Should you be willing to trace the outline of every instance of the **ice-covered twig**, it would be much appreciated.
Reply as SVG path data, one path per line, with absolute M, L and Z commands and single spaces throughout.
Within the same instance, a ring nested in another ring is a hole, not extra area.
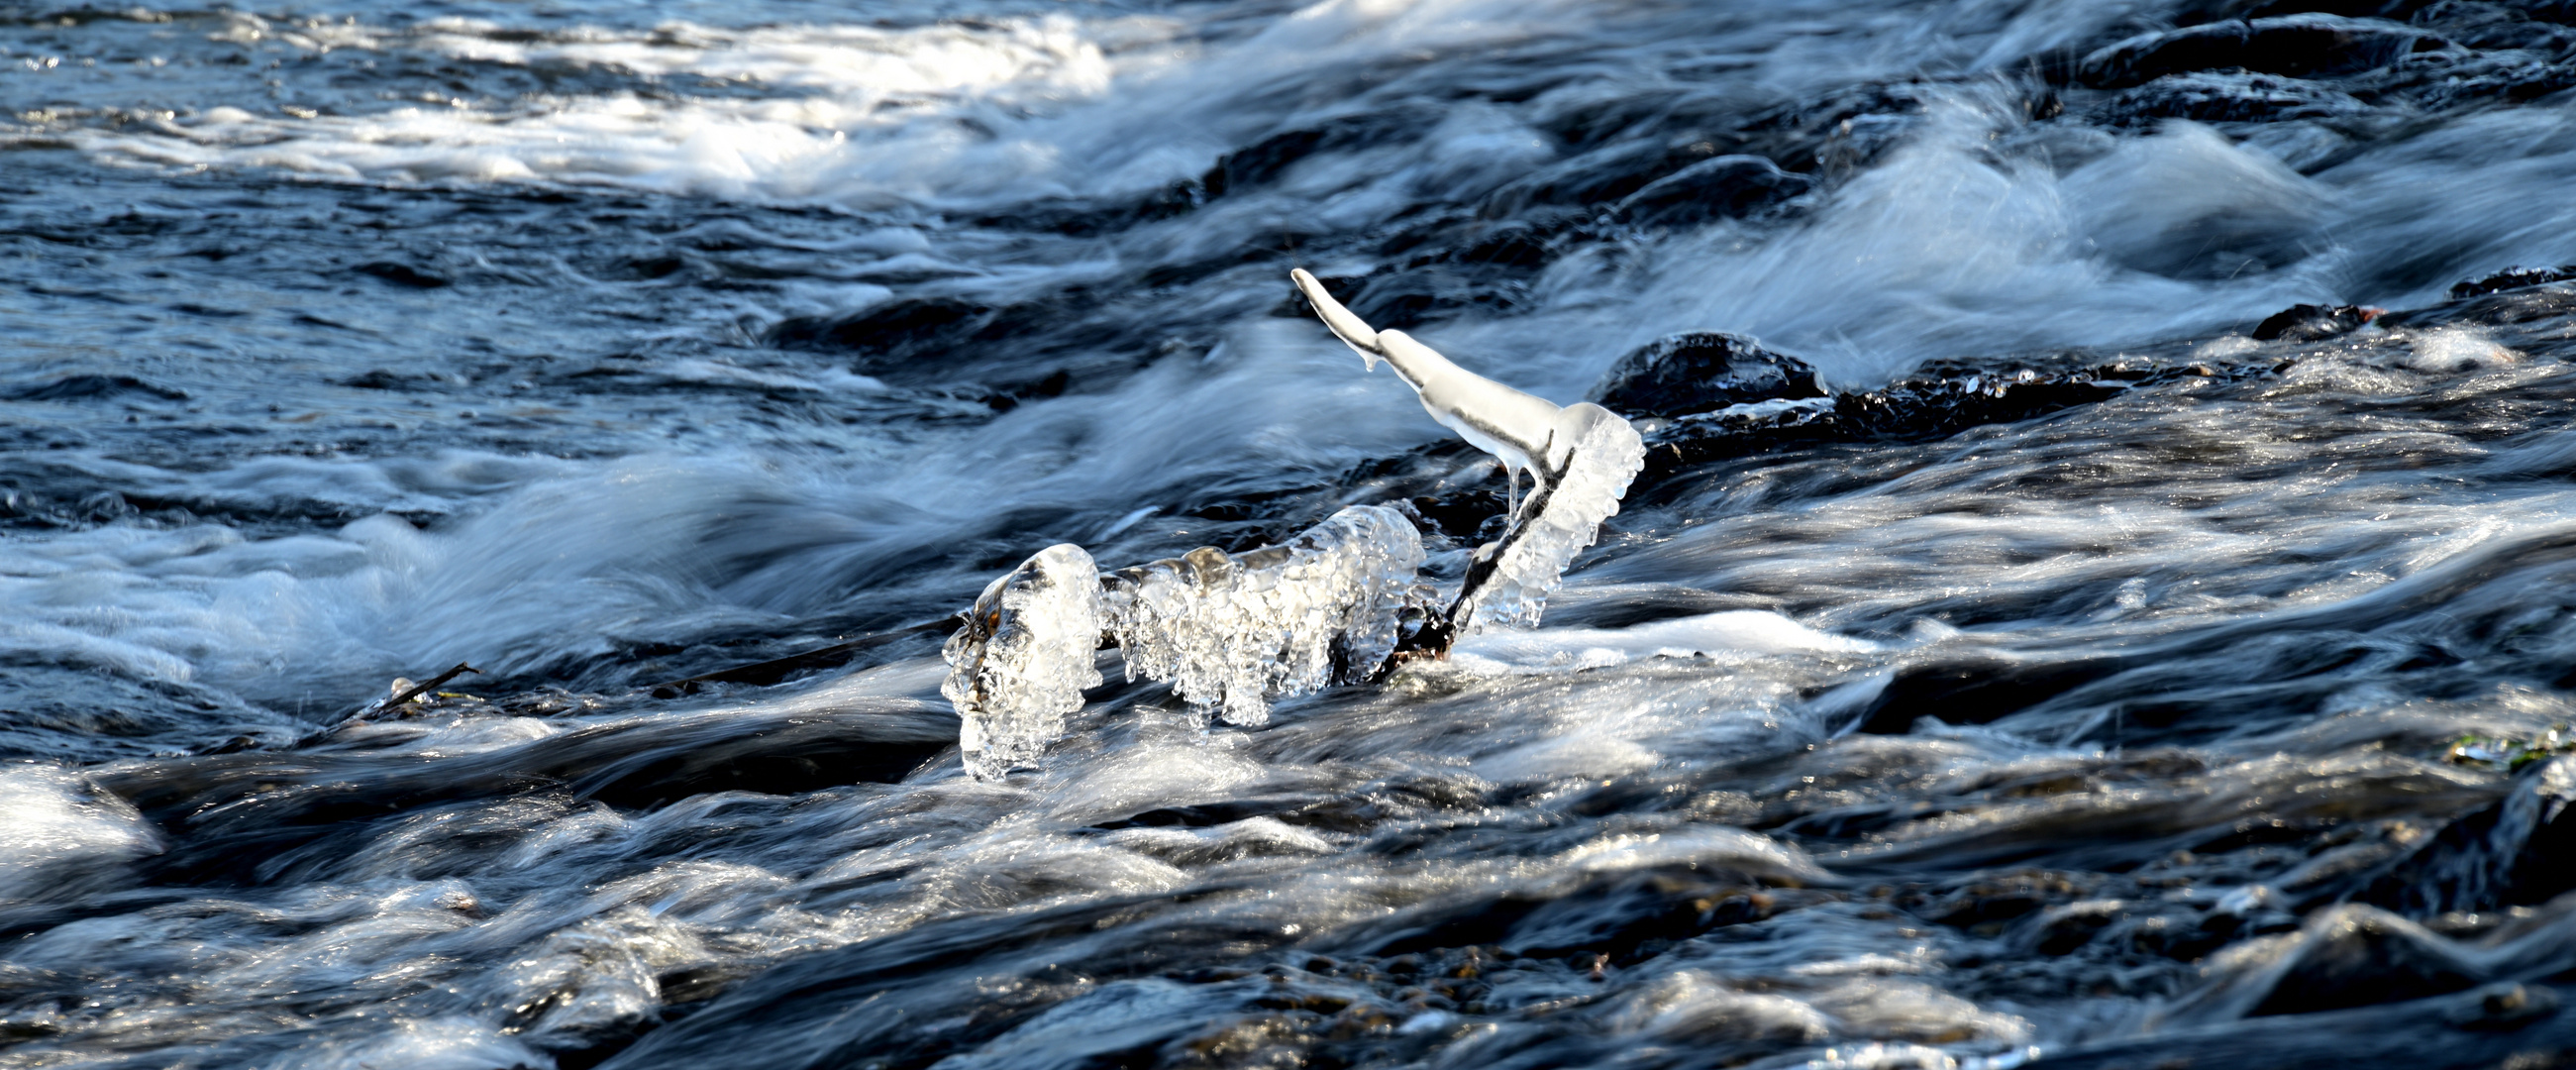
M 1291 278 L 1335 335 L 1360 353 L 1370 368 L 1383 358 L 1417 394 L 1425 410 L 1436 420 L 1513 469 L 1537 471 L 1541 466 L 1553 467 L 1574 439 L 1559 434 L 1564 410 L 1550 402 L 1464 370 L 1438 352 L 1397 330 L 1375 331 L 1330 296 L 1313 274 L 1294 268 Z
M 1101 576 L 1089 554 L 1074 545 L 1051 546 L 987 587 L 943 652 L 952 669 L 942 688 L 963 719 L 960 741 L 966 767 L 977 779 L 994 779 L 1039 757 L 1083 703 L 1082 690 L 1101 683 L 1094 656 L 1105 638 L 1122 649 L 1128 678 L 1168 681 L 1182 699 L 1240 725 L 1266 723 L 1269 699 L 1377 676 L 1407 651 L 1443 652 L 1456 637 L 1488 625 L 1534 625 L 1572 556 L 1591 543 L 1643 463 L 1643 442 L 1625 419 L 1590 403 L 1563 407 L 1470 373 L 1400 331 L 1376 331 L 1331 298 L 1310 273 L 1292 275 L 1331 329 L 1370 363 L 1387 360 L 1437 421 L 1499 459 L 1511 475 L 1527 470 L 1533 490 L 1513 502 L 1505 534 L 1477 549 L 1464 583 L 1444 614 L 1417 573 L 1425 558 L 1418 532 L 1402 515 L 1381 506 L 1351 506 L 1285 543 L 1233 556 L 1211 547 Z
M 1589 402 L 1563 407 L 1469 372 L 1398 330 L 1377 331 L 1335 300 L 1312 274 L 1297 268 L 1290 277 L 1335 335 L 1362 354 L 1365 364 L 1384 358 L 1412 388 L 1433 418 L 1499 460 L 1510 475 L 1526 468 L 1534 482 L 1532 493 L 1513 508 L 1504 537 L 1481 547 L 1447 620 L 1418 634 L 1409 644 L 1416 649 L 1442 650 L 1455 637 L 1490 624 L 1533 625 L 1574 554 L 1595 540 L 1599 523 L 1617 511 L 1619 500 L 1644 462 L 1642 438 L 1623 418 Z
M 415 684 L 400 678 L 395 680 L 387 697 L 371 703 L 333 725 L 331 731 L 368 720 L 388 710 L 396 709 L 462 675 L 482 673 L 467 663 L 461 662 L 425 682 Z

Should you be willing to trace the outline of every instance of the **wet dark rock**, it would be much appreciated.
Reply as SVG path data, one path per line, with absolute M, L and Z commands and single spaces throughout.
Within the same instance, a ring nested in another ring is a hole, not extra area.
M 2115 96 L 2097 108 L 2104 121 L 2116 126 L 2133 126 L 2164 119 L 2184 119 L 2202 122 L 2276 121 L 2331 118 L 2365 113 L 2369 106 L 2341 90 L 2307 81 L 2268 74 L 2196 71 L 2160 77 Z
M 128 399 L 171 401 L 185 400 L 190 396 L 183 391 L 158 385 L 131 375 L 83 373 L 67 376 L 47 383 L 16 389 L 5 394 L 11 400 L 30 401 L 78 401 Z
M 1814 368 L 1802 360 L 1767 350 L 1751 338 L 1731 333 L 1702 331 L 1671 335 L 1631 351 L 1614 363 L 1587 398 L 1625 416 L 1680 416 L 1770 400 L 1818 398 L 1828 395 Z
M 2275 365 L 2221 368 L 2200 364 L 2172 365 L 2119 361 L 2086 368 L 2045 372 L 2026 368 L 2006 372 L 1933 361 L 1915 374 L 1876 390 L 1841 393 L 1772 411 L 1723 409 L 1683 416 L 1645 431 L 1648 454 L 1643 486 L 1666 474 L 1714 459 L 1754 455 L 1815 443 L 1931 438 L 1980 425 L 2018 421 L 2104 400 L 2133 387 L 2185 380 L 2226 380 L 2270 373 Z
M 441 376 L 421 374 L 408 374 L 387 369 L 378 368 L 338 380 L 338 385 L 360 389 L 396 391 L 452 385 L 450 380 Z
M 1452 898 L 1408 910 L 1376 926 L 1352 934 L 1354 951 L 1375 956 L 1401 956 L 1476 945 L 1493 945 L 1517 954 L 1541 957 L 1606 954 L 1613 963 L 1629 963 L 1653 951 L 1651 944 L 1685 939 L 1718 927 L 1761 920 L 1783 904 L 1779 898 L 1805 883 L 1801 876 L 1750 860 L 1712 859 L 1693 869 L 1672 868 L 1601 876 L 1556 887 L 1512 889 Z
M 1224 155 L 1198 182 L 1211 199 L 1273 181 L 1292 166 L 1317 154 L 1411 139 L 1441 121 L 1441 109 L 1420 107 L 1372 110 L 1327 121 L 1316 126 L 1278 133 L 1252 145 Z
M 1517 920 L 1494 943 L 1515 953 L 1535 957 L 1558 957 L 1578 953 L 1606 954 L 1613 964 L 1631 964 L 1655 950 L 1656 943 L 1684 940 L 1716 928 L 1759 921 L 1770 916 L 1781 901 L 1764 889 L 1721 881 L 1699 873 L 1677 870 L 1627 875 L 1542 904 Z
M 2360 328 L 2378 317 L 2384 310 L 2350 305 L 2334 306 L 2300 304 L 2268 317 L 2253 329 L 2250 336 L 2259 341 L 2312 341 L 2337 336 Z
M 2475 998 L 2458 1001 L 2444 1016 L 2449 1024 L 2465 1030 L 2502 1032 L 2521 1029 L 2555 1015 L 2562 1003 L 2556 991 L 2548 987 L 2507 982 L 2483 987 L 2470 994 Z
M 688 259 L 680 255 L 666 254 L 632 256 L 620 258 L 603 273 L 606 277 L 637 281 L 646 281 L 667 278 L 684 270 L 688 265 Z
M 2313 916 L 2267 994 L 2247 1014 L 2254 1017 L 2303 1014 L 2412 1000 L 2466 990 L 2486 981 L 2485 971 L 2437 937 L 2384 912 L 2365 907 L 2347 907 Z
M 1685 162 L 1674 159 L 1674 150 L 1656 142 L 1621 141 L 1553 163 L 1494 191 L 1479 208 L 1478 215 L 1491 219 L 1516 218 L 1527 214 L 1533 207 L 1547 205 L 1611 205 L 1639 191 L 1657 179 L 1681 168 Z
M 1502 267 L 1533 269 L 1544 265 L 1552 256 L 1548 232 L 1525 221 L 1512 221 L 1495 226 L 1471 244 L 1457 251 L 1452 258 L 1461 263 L 1496 265 Z
M 2389 313 L 2378 320 L 2381 325 L 2390 328 L 2469 324 L 2499 326 L 2554 319 L 2576 314 L 2576 283 L 2546 282 L 2540 284 L 2499 290 L 2449 301 L 2428 308 Z
M 2232 69 L 2294 77 L 2353 74 L 2386 66 L 2410 53 L 2445 48 L 2449 43 L 2423 29 L 2381 20 L 2304 14 L 2242 21 L 2233 20 L 2140 35 L 2112 44 L 2086 56 L 2078 66 L 2077 80 L 2097 88 L 2128 88 L 2175 73 Z
M 1116 233 L 1141 224 L 1179 217 L 1199 208 L 1214 196 L 1200 181 L 1183 180 L 1153 191 L 1121 199 L 1047 198 L 1016 205 L 1009 212 L 976 217 L 975 226 L 992 229 L 1051 232 L 1074 237 L 1088 237 Z M 1159 265 L 1168 271 L 1172 265 Z
M 2543 903 L 2576 888 L 2576 760 L 2560 757 L 2524 768 L 2505 798 L 2454 820 L 2360 894 L 2361 900 L 2419 919 L 2452 912 L 2472 913 Z
M 1869 164 L 1916 127 L 1923 108 L 1923 87 L 1905 82 L 1865 84 L 1785 103 L 1740 121 L 1741 103 L 1715 97 L 1700 103 L 1708 110 L 1700 118 L 1709 125 L 1687 148 L 1704 155 L 1751 154 L 1774 160 L 1784 169 L 1831 181 Z M 2034 100 L 2029 107 L 2035 116 L 2047 110 L 2050 103 Z M 1676 108 L 1676 117 L 1692 116 L 1694 107 Z
M 2011 923 L 2027 918 L 2041 918 L 2044 910 L 2074 901 L 2089 889 L 2074 875 L 2044 870 L 2020 870 L 1993 874 L 1960 886 L 1898 896 L 1897 903 L 1927 921 L 1984 936 L 1999 935 Z
M 2576 264 L 2550 268 L 2531 268 L 2515 267 L 2475 279 L 2454 284 L 2449 290 L 2447 296 L 2454 300 L 2464 299 L 2551 283 L 2576 280 Z
M 900 299 L 849 315 L 786 318 L 763 336 L 767 344 L 790 349 L 853 351 L 853 370 L 901 385 L 918 385 L 955 379 L 961 367 L 999 343 L 1010 342 L 1009 355 L 1024 355 L 1038 348 L 1038 337 L 1067 326 L 1074 298 L 995 306 L 946 295 Z
M 1727 155 L 1701 161 L 1650 182 L 1617 203 L 1619 217 L 1642 226 L 1675 227 L 1699 225 L 1716 219 L 1746 216 L 1807 192 L 1815 183 L 1810 177 L 1785 171 L 1766 157 L 1747 155 Z
M 954 745 L 955 721 L 946 710 L 900 705 L 802 715 L 688 717 L 604 725 L 432 765 L 409 755 L 328 750 L 252 751 L 139 764 L 100 776 L 100 784 L 133 804 L 168 834 L 171 850 L 147 862 L 153 881 L 168 884 L 247 884 L 279 879 L 343 856 L 385 831 L 379 823 L 425 807 L 539 791 L 560 791 L 622 807 L 649 808 L 708 792 L 737 791 L 785 795 L 848 784 L 895 781 Z
M 2135 1039 L 2049 1051 L 2046 1065 L 2074 1070 L 2145 1070 L 2152 1068 L 2262 1067 L 2266 1070 L 2346 1070 L 2359 1066 L 2407 1067 L 2411 1070 L 2489 1070 L 2504 1067 L 2540 1069 L 2570 1065 L 2563 1053 L 2576 1049 L 2576 1011 L 2543 995 L 2541 986 L 2525 986 L 2520 1000 L 2484 989 L 2391 1006 L 2375 1006 L 2298 1016 L 2269 1016 L 2188 1030 L 2166 1030 Z M 2506 1005 L 2497 1019 L 2485 1017 L 2491 1000 Z M 2518 1023 L 2504 1029 L 2476 1023 L 2489 1021 Z
M 1495 286 L 1491 277 L 1452 266 L 1435 265 L 1425 269 L 1388 272 L 1361 278 L 1319 277 L 1330 293 L 1358 316 L 1378 329 L 1405 329 L 1470 308 L 1503 311 L 1516 305 L 1520 286 Z M 1295 315 L 1311 316 L 1302 297 L 1292 297 L 1289 304 Z
M 994 311 L 987 306 L 950 296 L 899 299 L 858 313 L 837 317 L 797 317 L 783 321 L 768 332 L 765 340 L 774 345 L 793 348 L 837 347 L 867 350 L 911 352 L 953 339 L 962 340 L 985 322 Z
M 352 270 L 393 284 L 416 289 L 436 289 L 450 286 L 454 280 L 404 263 L 385 261 L 375 261 L 358 265 Z

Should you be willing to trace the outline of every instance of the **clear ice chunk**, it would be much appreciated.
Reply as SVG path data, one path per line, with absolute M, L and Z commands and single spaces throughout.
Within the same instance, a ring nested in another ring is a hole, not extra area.
M 1394 653 L 1406 609 L 1427 604 L 1428 592 L 1415 579 L 1425 557 L 1418 532 L 1404 516 L 1386 507 L 1353 505 L 1280 545 L 1233 556 L 1211 547 L 1102 576 L 1086 552 L 1069 544 L 1050 547 L 987 587 L 943 652 L 951 671 L 941 690 L 961 715 L 960 748 L 970 775 L 988 781 L 1036 761 L 1065 730 L 1065 716 L 1082 708 L 1082 690 L 1102 683 L 1093 657 L 1104 631 L 1122 649 L 1128 679 L 1166 680 L 1183 699 L 1241 726 L 1267 723 L 1270 698 L 1315 692 L 1339 680 L 1364 678 Z
M 1341 679 L 1364 678 L 1393 654 L 1404 609 L 1423 601 L 1415 576 L 1425 557 L 1418 532 L 1405 517 L 1382 506 L 1351 506 L 1285 543 L 1234 556 L 1206 546 L 1183 556 L 1116 571 L 1103 579 L 1107 623 L 1125 658 L 1127 678 L 1169 681 L 1179 696 L 1202 709 L 1217 709 L 1228 723 L 1251 726 L 1267 723 L 1270 697 L 1313 693 Z
M 1043 550 L 987 587 L 970 610 L 966 624 L 946 644 L 942 653 L 951 670 L 941 689 L 961 716 L 960 747 L 966 768 L 976 779 L 997 780 L 1013 767 L 1035 763 L 1049 743 L 1063 735 L 1065 716 L 1082 708 L 1082 690 L 1103 683 L 1094 658 L 1103 631 L 1101 582 L 1092 557 L 1080 547 L 1062 543 Z

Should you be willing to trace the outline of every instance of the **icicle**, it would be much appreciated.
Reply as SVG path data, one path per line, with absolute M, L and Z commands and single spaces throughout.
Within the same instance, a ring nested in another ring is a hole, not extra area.
M 1480 547 L 1458 600 L 1450 612 L 1450 624 L 1462 635 L 1493 625 L 1528 627 L 1538 623 L 1547 599 L 1561 583 L 1563 572 L 1577 553 L 1594 542 L 1601 522 L 1616 513 L 1624 491 L 1643 466 L 1644 452 L 1639 434 L 1624 420 L 1596 406 L 1582 406 L 1595 415 L 1574 434 L 1565 464 L 1553 472 L 1533 472 L 1538 484 L 1501 539 Z

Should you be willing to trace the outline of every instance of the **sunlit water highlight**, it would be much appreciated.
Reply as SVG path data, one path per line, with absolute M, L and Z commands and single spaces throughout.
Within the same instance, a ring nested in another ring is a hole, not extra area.
M 2137 33 L 2295 9 L 2218 4 L 1583 4 L 1490 0 L 833 6 L 781 3 L 317 4 L 254 11 L 0 9 L 0 757 L 0 1064 L 38 1066 L 1998 1066 L 2153 1057 L 2475 1066 L 2576 1045 L 2546 985 L 2568 978 L 2565 769 L 2445 761 L 2463 733 L 2531 740 L 2569 719 L 2576 546 L 2567 289 L 2451 299 L 2458 281 L 2576 260 L 2575 32 L 2550 5 L 2392 4 L 2332 33 L 2129 76 L 2086 58 Z M 2123 361 L 2156 374 L 2041 413 L 1811 434 L 1784 400 L 1738 411 L 1752 431 L 1635 414 L 1666 445 L 1532 632 L 1489 632 L 1383 682 L 1279 701 L 1264 728 L 1211 725 L 1167 689 L 1108 677 L 1040 767 L 988 784 L 964 776 L 932 626 L 764 684 L 656 685 L 941 620 L 1038 547 L 1074 541 L 1108 567 L 1281 539 L 1351 504 L 1403 503 L 1453 575 L 1505 481 L 1316 325 L 1286 286 L 1293 265 L 1484 375 L 1570 403 L 1636 346 L 1688 329 L 1753 335 L 1853 396 L 1922 374 L 1968 399 Z M 2361 331 L 2301 342 L 2248 336 L 2297 302 L 2393 309 Z M 387 688 L 464 661 L 479 669 L 403 715 L 332 728 Z

